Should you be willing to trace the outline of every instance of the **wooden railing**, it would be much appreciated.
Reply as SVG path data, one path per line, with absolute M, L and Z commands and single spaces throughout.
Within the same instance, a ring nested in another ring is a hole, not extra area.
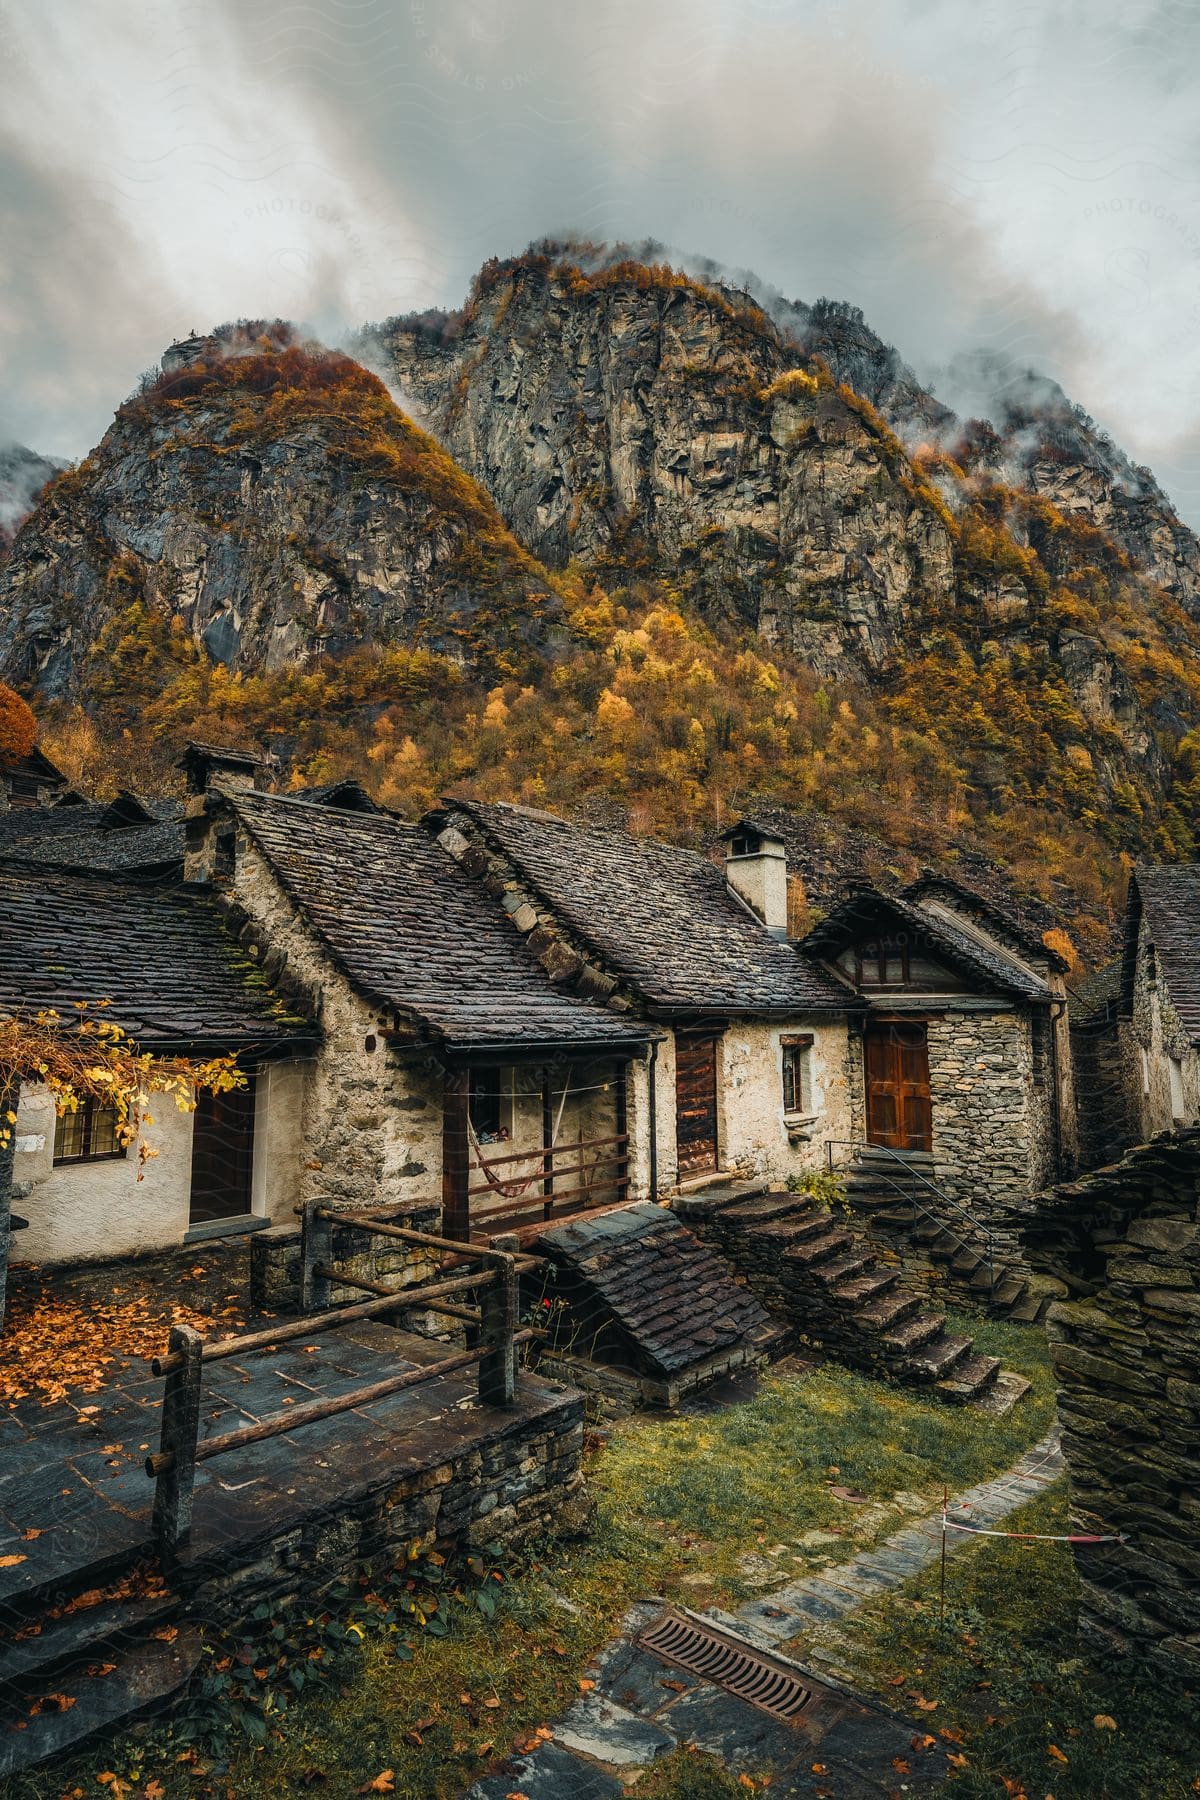
M 481 1197 L 494 1196 L 498 1203 L 495 1208 L 476 1209 L 480 1223 L 492 1226 L 508 1220 L 539 1217 L 548 1221 L 562 1203 L 604 1195 L 618 1199 L 627 1197 L 630 1159 L 628 1134 L 621 1132 L 607 1136 L 491 1156 L 487 1147 L 472 1146 L 466 1192 L 468 1201 L 478 1202 Z M 575 1186 L 558 1187 L 559 1180 L 583 1177 Z
M 542 1334 L 518 1329 L 520 1275 L 539 1266 L 542 1259 L 518 1256 L 506 1250 L 471 1246 L 400 1227 L 368 1214 L 344 1213 L 316 1199 L 303 1208 L 302 1260 L 305 1316 L 271 1328 L 208 1342 L 186 1324 L 171 1328 L 167 1354 L 151 1363 L 154 1373 L 165 1378 L 159 1450 L 145 1460 L 146 1473 L 156 1481 L 153 1515 L 154 1535 L 167 1552 L 176 1549 L 190 1534 L 196 1466 L 212 1458 L 281 1435 L 477 1364 L 479 1401 L 502 1408 L 516 1404 L 518 1347 Z M 270 1348 L 347 1324 L 405 1310 L 440 1313 L 464 1322 L 475 1341 L 428 1365 L 403 1371 L 342 1394 L 317 1399 L 237 1429 L 200 1439 L 201 1372 L 206 1363 Z M 356 1224 L 387 1237 L 442 1254 L 443 1267 L 464 1269 L 446 1279 L 394 1288 L 335 1270 L 333 1255 L 333 1224 Z M 372 1294 L 371 1299 L 332 1306 L 333 1283 Z M 477 1295 L 477 1307 L 463 1307 L 455 1297 Z

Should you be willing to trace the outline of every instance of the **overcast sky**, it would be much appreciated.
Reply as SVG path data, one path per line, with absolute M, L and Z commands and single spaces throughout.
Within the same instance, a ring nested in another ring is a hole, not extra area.
M 1188 0 L 557 0 L 0 0 L 1 434 L 73 458 L 97 441 L 118 403 L 171 339 L 235 316 L 301 316 L 330 339 L 368 318 L 461 299 L 478 264 L 548 233 L 659 240 L 751 270 L 790 296 L 848 298 L 953 405 L 948 365 L 964 349 L 997 348 L 1054 376 L 1200 521 L 1200 6 Z

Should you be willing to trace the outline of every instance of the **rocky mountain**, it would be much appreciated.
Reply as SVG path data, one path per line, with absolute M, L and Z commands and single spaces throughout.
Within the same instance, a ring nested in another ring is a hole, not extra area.
M 17 529 L 32 510 L 41 491 L 63 465 L 18 443 L 0 446 L 0 563 L 7 556 Z
M 708 614 L 747 625 L 828 675 L 888 664 L 899 652 L 906 625 L 953 598 L 952 525 L 938 496 L 917 478 L 898 442 L 868 405 L 802 356 L 757 307 L 665 269 L 618 263 L 587 276 L 573 265 L 534 255 L 484 268 L 464 315 L 393 323 L 378 336 L 389 372 L 454 456 L 483 484 L 521 541 L 551 566 L 577 558 L 598 570 L 670 569 L 682 590 Z
M 556 641 L 560 604 L 553 580 L 521 549 L 477 485 L 397 409 L 380 380 L 344 355 L 294 341 L 290 326 L 236 328 L 172 348 L 156 381 L 121 407 L 102 443 L 79 466 L 55 479 L 16 538 L 0 591 L 0 668 L 51 698 L 83 696 L 126 630 L 169 622 L 209 660 L 236 670 L 267 670 L 402 641 L 509 672 Z
M 1200 718 L 1200 633 L 1185 612 L 1199 560 L 1195 542 L 1148 480 L 1134 498 L 1135 473 L 1067 401 L 1041 410 L 1031 438 L 1029 395 L 1015 388 L 1002 428 L 958 425 L 850 307 L 790 307 L 770 318 L 750 299 L 658 266 L 592 260 L 586 269 L 552 246 L 484 268 L 462 313 L 390 321 L 375 336 L 393 379 L 460 463 L 487 489 L 520 540 L 553 567 L 575 559 L 608 584 L 628 582 L 631 570 L 657 574 L 704 616 L 748 626 L 825 677 L 891 688 L 904 718 L 922 715 L 903 700 L 933 672 L 932 689 L 954 688 L 964 730 L 971 708 L 998 713 L 1017 690 L 1028 715 L 1017 736 L 1051 703 L 1059 736 L 1077 734 L 1076 765 L 1103 795 L 1141 812 L 1158 810 L 1168 778 L 1171 745 Z M 981 758 L 970 771 L 976 784 L 1003 797 L 1006 776 Z M 908 451 L 873 403 L 886 407 L 913 447 Z

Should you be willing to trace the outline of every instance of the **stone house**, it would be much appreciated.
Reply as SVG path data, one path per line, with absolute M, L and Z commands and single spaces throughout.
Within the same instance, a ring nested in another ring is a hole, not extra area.
M 862 1005 L 847 986 L 786 940 L 787 881 L 781 845 L 746 828 L 729 833 L 724 868 L 698 853 L 520 807 L 454 799 L 426 820 L 441 846 L 491 895 L 560 990 L 589 995 L 658 1036 L 647 1061 L 637 1067 L 629 1115 L 636 1120 L 633 1168 L 637 1192 L 651 1194 L 726 1174 L 787 1176 L 824 1165 L 828 1145 L 851 1136 L 853 1083 L 848 1020 Z
M 237 1053 L 247 1087 L 225 1094 L 201 1093 L 194 1113 L 181 1112 L 167 1095 L 143 1119 L 139 1136 L 150 1156 L 118 1145 L 113 1111 L 91 1101 L 59 1118 L 47 1089 L 32 1082 L 22 1088 L 17 1114 L 14 1172 L 18 1254 L 39 1263 L 134 1254 L 289 1216 L 302 1149 L 297 1106 L 313 1044 L 311 1028 L 271 993 L 205 896 L 103 875 L 82 875 L 0 863 L 0 1012 L 55 1010 L 69 1018 L 76 1003 L 109 1001 L 108 1013 L 144 1050 L 202 1058 Z
M 16 758 L 0 758 L 0 816 L 9 812 L 52 807 L 69 796 L 69 780 L 36 746 L 27 756 Z
M 305 1148 L 290 1195 L 293 1205 L 319 1195 L 346 1209 L 405 1205 L 440 1208 L 443 1231 L 457 1237 L 547 1218 L 566 1207 L 606 1205 L 638 1192 L 644 1177 L 632 1097 L 654 1033 L 639 1021 L 549 981 L 499 905 L 461 872 L 425 829 L 382 812 L 353 784 L 303 798 L 266 794 L 250 786 L 251 774 L 210 751 L 194 755 L 185 878 L 190 887 L 208 889 L 269 983 L 285 988 L 318 1028 L 318 1042 L 296 1107 Z
M 1005 1203 L 1026 1199 L 1075 1163 L 1076 1135 L 1063 958 L 981 896 L 943 876 L 927 875 L 897 895 L 863 886 L 834 908 L 804 939 L 801 947 L 856 995 L 863 1008 L 853 1021 L 852 1092 L 848 1135 L 864 1150 L 914 1166 L 986 1226 Z
M 1128 894 L 1116 1033 L 1128 1082 L 1127 1100 L 1134 1137 L 1143 1141 L 1177 1125 L 1200 1121 L 1200 864 L 1138 867 L 1131 878 Z

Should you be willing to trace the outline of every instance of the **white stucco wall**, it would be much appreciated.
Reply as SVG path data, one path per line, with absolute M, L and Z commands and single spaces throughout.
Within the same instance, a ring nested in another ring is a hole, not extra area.
M 827 1144 L 852 1137 L 848 1028 L 844 1019 L 798 1018 L 783 1025 L 734 1020 L 718 1045 L 718 1124 L 720 1165 L 747 1174 L 783 1177 L 805 1170 L 828 1167 Z M 783 1101 L 783 1038 L 810 1034 L 811 1108 L 807 1115 L 785 1116 Z M 835 1148 L 834 1161 L 842 1161 L 848 1152 Z
M 780 1023 L 734 1019 L 717 1044 L 718 1157 L 721 1169 L 744 1175 L 769 1175 L 782 1179 L 806 1169 L 827 1167 L 827 1143 L 853 1137 L 852 1076 L 848 1027 L 845 1019 L 800 1017 Z M 675 1034 L 667 1029 L 656 1060 L 656 1112 L 659 1190 L 668 1191 L 677 1181 Z M 782 1038 L 811 1035 L 812 1110 L 808 1117 L 784 1117 Z M 630 1077 L 630 1131 L 633 1151 L 632 1189 L 639 1197 L 649 1193 L 649 1120 L 647 1067 L 644 1060 L 632 1066 Z M 847 1152 L 837 1148 L 834 1161 L 844 1160 Z
M 140 1164 L 135 1141 L 126 1157 L 54 1166 L 55 1107 L 48 1090 L 39 1086 L 23 1088 L 18 1113 L 14 1182 L 33 1186 L 17 1199 L 15 1209 L 30 1225 L 13 1239 L 13 1260 L 48 1264 L 87 1259 L 99 1260 L 176 1247 L 183 1242 L 189 1227 L 193 1114 L 179 1110 L 172 1095 L 154 1094 L 138 1135 L 156 1154 Z M 300 1120 L 311 1064 L 297 1060 L 265 1066 L 256 1083 L 252 1213 L 279 1223 L 291 1222 L 301 1150 Z

